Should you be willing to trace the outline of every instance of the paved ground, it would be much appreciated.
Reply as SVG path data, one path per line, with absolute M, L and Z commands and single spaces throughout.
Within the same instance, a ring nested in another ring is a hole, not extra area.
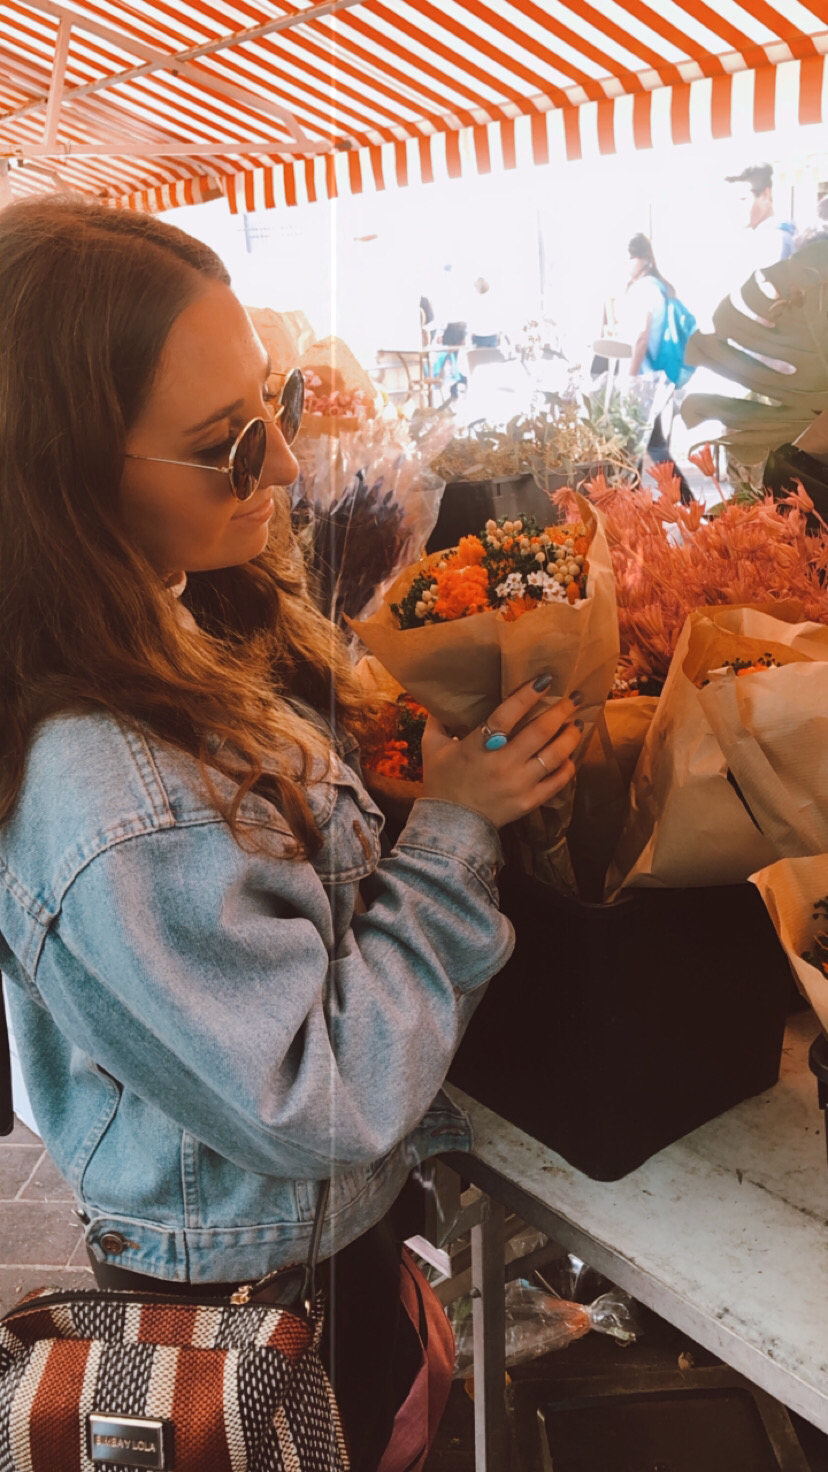
M 0 1142 L 0 1314 L 10 1307 L 29 1289 L 36 1286 L 91 1286 L 92 1279 L 82 1242 L 82 1229 L 74 1209 L 71 1192 L 61 1179 L 38 1138 L 18 1121 L 13 1134 Z

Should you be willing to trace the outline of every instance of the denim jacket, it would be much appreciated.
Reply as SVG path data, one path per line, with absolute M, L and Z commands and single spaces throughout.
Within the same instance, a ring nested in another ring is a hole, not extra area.
M 469 1122 L 441 1090 L 447 1067 L 488 978 L 503 965 L 513 944 L 511 927 L 498 911 L 495 878 L 501 855 L 496 830 L 481 816 L 452 803 L 420 799 L 389 858 L 380 858 L 381 815 L 343 756 L 307 792 L 325 842 L 312 862 L 285 856 L 289 830 L 275 807 L 255 794 L 244 800 L 242 817 L 267 844 L 237 842 L 209 800 L 195 760 L 105 714 L 52 717 L 34 735 L 21 797 L 0 832 L 0 960 L 31 1105 L 48 1150 L 75 1193 L 93 1256 L 135 1271 L 190 1282 L 246 1280 L 306 1255 L 320 1179 L 333 1181 L 321 1255 L 344 1246 L 382 1217 L 414 1164 L 433 1153 L 470 1146 Z

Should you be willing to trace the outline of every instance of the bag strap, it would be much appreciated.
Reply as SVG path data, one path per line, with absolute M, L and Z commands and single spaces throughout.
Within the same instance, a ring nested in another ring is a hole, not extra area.
M 316 1269 L 324 1225 L 325 1214 L 330 1192 L 330 1179 L 320 1182 L 319 1191 L 307 1261 L 306 1268 L 306 1279 L 305 1298 L 312 1306 L 316 1301 Z
M 12 1095 L 11 1057 L 2 981 L 0 977 L 0 1136 L 8 1136 L 15 1126 Z

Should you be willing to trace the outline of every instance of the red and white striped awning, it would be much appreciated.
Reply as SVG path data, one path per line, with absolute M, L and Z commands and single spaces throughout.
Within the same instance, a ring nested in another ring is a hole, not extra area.
M 71 7 L 48 0 L 0 0 L 0 199 L 70 187 L 131 207 L 161 209 L 227 195 L 232 210 L 271 207 L 536 164 L 770 131 L 784 124 L 821 123 L 827 116 L 828 0 L 718 0 L 715 8 L 701 0 L 603 0 L 600 9 L 584 0 L 328 0 L 85 0 Z

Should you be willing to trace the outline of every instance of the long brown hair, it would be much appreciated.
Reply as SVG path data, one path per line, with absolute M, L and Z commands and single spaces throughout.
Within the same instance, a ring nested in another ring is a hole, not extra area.
M 637 259 L 645 262 L 645 268 L 642 274 L 652 276 L 659 280 L 665 288 L 668 297 L 675 297 L 675 291 L 671 283 L 667 281 L 657 267 L 651 242 L 647 236 L 639 232 L 630 239 L 628 246 L 628 253 L 631 259 Z
M 338 634 L 308 598 L 301 559 L 290 531 L 286 498 L 278 509 L 267 551 L 246 565 L 191 576 L 185 597 L 200 624 L 199 634 L 187 632 L 157 574 L 124 534 L 118 501 L 126 437 L 149 392 L 171 324 L 208 281 L 230 282 L 225 267 L 211 248 L 153 217 L 66 197 L 13 204 L 0 213 L 0 818 L 7 817 L 18 796 L 34 727 L 46 717 L 70 709 L 104 709 L 120 719 L 146 725 L 160 737 L 197 757 L 214 800 L 236 832 L 239 803 L 255 784 L 277 804 L 296 837 L 296 853 L 314 853 L 321 840 L 304 790 L 317 758 L 330 755 L 327 743 L 290 701 L 297 697 L 334 720 L 359 721 L 360 698 Z M 219 799 L 214 773 L 232 778 L 232 800 Z

